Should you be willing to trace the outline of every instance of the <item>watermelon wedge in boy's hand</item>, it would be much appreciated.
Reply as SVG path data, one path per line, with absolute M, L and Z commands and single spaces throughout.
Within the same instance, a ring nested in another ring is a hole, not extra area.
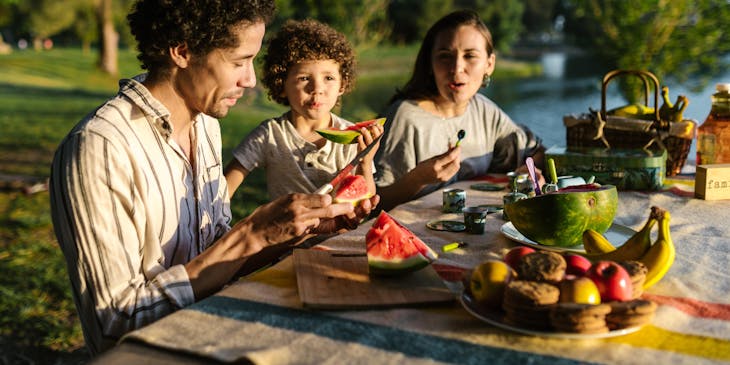
M 387 213 L 382 211 L 366 235 L 367 253 L 370 275 L 399 275 L 419 270 L 427 266 L 438 257 L 426 244 Z
M 373 193 L 368 188 L 367 183 L 364 177 L 360 175 L 348 175 L 343 180 L 336 188 L 333 193 L 333 201 L 336 203 L 343 203 L 348 202 L 355 206 L 361 201 L 369 198 L 373 196 Z
M 316 132 L 326 139 L 327 139 L 336 143 L 347 144 L 354 143 L 359 135 L 361 135 L 360 130 L 362 128 L 367 128 L 376 124 L 384 125 L 386 118 L 380 118 L 361 122 L 360 122 L 346 128 L 347 129 L 329 128 L 316 130 Z

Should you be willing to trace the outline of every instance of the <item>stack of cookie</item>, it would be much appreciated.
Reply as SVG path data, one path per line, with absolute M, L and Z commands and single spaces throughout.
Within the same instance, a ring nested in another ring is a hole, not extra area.
M 506 322 L 534 329 L 545 330 L 551 328 L 550 319 L 550 309 L 559 299 L 560 291 L 556 284 L 565 276 L 566 262 L 560 254 L 547 251 L 537 251 L 524 256 L 517 266 L 518 280 L 510 283 L 505 290 L 503 305 Z
M 588 334 L 601 333 L 605 333 L 609 331 L 609 327 L 607 326 L 606 317 L 612 310 L 611 306 L 607 304 L 600 304 L 558 303 L 550 310 L 550 319 L 552 327 L 559 332 L 584 333 Z
M 560 292 L 558 288 L 554 285 L 544 282 L 520 280 L 516 280 L 509 283 L 505 289 L 504 298 L 502 306 L 505 312 L 505 322 L 510 324 L 537 330 L 548 330 L 551 328 L 550 317 L 550 311 L 553 305 L 558 302 Z
M 639 326 L 650 323 L 653 319 L 657 306 L 655 302 L 649 300 L 639 299 L 634 299 L 629 301 L 617 301 L 609 303 L 611 309 L 610 313 L 606 315 L 606 322 L 610 330 L 620 329 L 630 327 Z

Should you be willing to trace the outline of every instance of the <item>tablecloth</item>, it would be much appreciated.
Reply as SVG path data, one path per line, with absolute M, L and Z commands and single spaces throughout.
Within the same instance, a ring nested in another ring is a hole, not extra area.
M 618 211 L 614 222 L 637 230 L 644 224 L 651 206 L 659 206 L 671 212 L 671 233 L 677 249 L 676 261 L 664 278 L 643 294 L 659 304 L 654 321 L 633 334 L 603 339 L 564 339 L 525 335 L 497 328 L 472 317 L 457 300 L 447 305 L 369 310 L 326 311 L 304 308 L 300 302 L 291 257 L 267 269 L 241 279 L 219 293 L 126 336 L 122 341 L 141 341 L 152 346 L 199 355 L 226 362 L 245 360 L 258 364 L 418 364 L 451 363 L 467 364 L 532 363 L 568 364 L 578 363 L 705 364 L 730 362 L 730 231 L 728 201 L 703 201 L 670 190 L 659 192 L 620 192 Z M 495 257 L 516 244 L 499 232 L 504 222 L 499 213 L 488 215 L 485 235 L 434 231 L 426 228 L 425 223 L 433 219 L 462 219 L 460 214 L 441 214 L 442 193 L 438 191 L 419 199 L 402 205 L 388 212 L 440 254 L 434 266 L 457 298 L 463 288 L 459 280 L 463 271 L 490 257 Z M 315 249 L 343 250 L 364 249 L 364 236 L 372 223 L 366 221 L 358 229 L 322 242 Z M 487 192 L 470 189 L 471 181 L 455 184 L 467 191 L 467 205 L 500 204 L 503 192 Z M 469 246 L 446 253 L 440 251 L 441 246 L 452 241 L 467 241 Z

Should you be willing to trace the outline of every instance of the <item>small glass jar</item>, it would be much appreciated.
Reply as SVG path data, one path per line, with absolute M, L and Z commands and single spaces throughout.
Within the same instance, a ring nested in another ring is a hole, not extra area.
M 520 200 L 530 198 L 527 194 L 520 192 L 518 185 L 518 174 L 514 172 L 510 172 L 506 175 L 509 179 L 509 185 L 511 189 L 511 192 L 503 196 L 503 204 L 504 208 L 502 211 L 502 216 L 503 220 L 509 221 L 510 220 L 506 211 L 506 206 L 510 204 Z

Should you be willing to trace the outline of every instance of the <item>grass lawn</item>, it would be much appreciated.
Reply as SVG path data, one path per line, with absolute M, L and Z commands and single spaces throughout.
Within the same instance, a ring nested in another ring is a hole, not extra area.
M 68 364 L 84 363 L 88 359 L 70 291 L 64 260 L 55 240 L 49 210 L 48 192 L 26 195 L 17 189 L 0 190 L 0 363 L 45 363 Z M 24 51 L 0 56 L 0 175 L 15 175 L 30 176 L 42 180 L 48 177 L 50 163 L 56 146 L 77 121 L 116 92 L 118 78 L 105 75 L 95 70 L 96 54 L 86 54 L 78 49 L 54 49 L 46 52 Z M 355 92 L 345 96 L 337 113 L 352 121 L 372 118 L 381 110 L 395 88 L 408 78 L 417 49 L 413 47 L 381 47 L 359 52 L 359 71 Z M 247 94 L 221 123 L 225 158 L 229 159 L 231 149 L 261 120 L 284 113 L 285 109 L 269 100 L 260 86 Z M 237 191 L 231 204 L 235 219 L 243 217 L 260 204 L 266 202 L 265 180 L 261 171 L 255 171 L 244 186 Z M 500 61 L 500 77 L 533 74 L 540 70 L 528 64 Z M 122 50 L 119 57 L 120 75 L 127 78 L 140 72 L 135 56 L 130 50 Z

